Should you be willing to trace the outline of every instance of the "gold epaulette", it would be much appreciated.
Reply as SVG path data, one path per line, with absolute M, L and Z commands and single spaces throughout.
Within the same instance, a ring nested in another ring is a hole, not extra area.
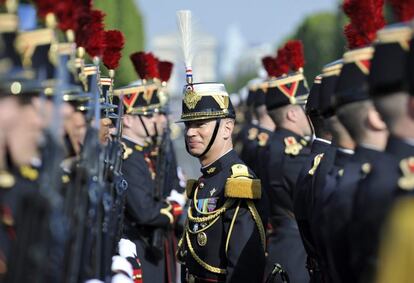
M 122 159 L 125 160 L 133 153 L 133 150 L 127 146 L 124 142 L 121 142 L 121 144 L 123 148 L 123 150 Z
M 409 157 L 402 160 L 401 159 L 400 165 L 400 169 L 402 174 L 398 181 L 398 184 L 399 188 L 404 189 L 402 190 L 410 191 L 414 190 L 414 157 Z
M 259 179 L 252 179 L 252 176 L 249 174 L 247 166 L 242 164 L 236 164 L 231 167 L 232 173 L 231 177 L 227 179 L 225 187 L 225 196 L 231 198 L 256 199 L 261 199 L 261 183 Z
M 291 136 L 288 137 L 284 138 L 285 150 L 284 149 L 285 154 L 295 156 L 297 156 L 300 152 L 303 149 L 304 145 L 302 145 L 302 140 L 301 143 L 298 142 L 295 137 Z
M 191 198 L 193 194 L 195 185 L 197 182 L 197 180 L 193 179 L 189 179 L 188 181 L 187 179 L 186 187 L 185 192 L 186 190 L 186 194 L 188 198 Z

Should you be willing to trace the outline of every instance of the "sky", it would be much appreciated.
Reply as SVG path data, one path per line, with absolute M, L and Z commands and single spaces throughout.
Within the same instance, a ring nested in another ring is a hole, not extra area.
M 237 26 L 249 44 L 260 44 L 266 42 L 278 42 L 295 30 L 295 27 L 308 15 L 320 11 L 334 11 L 338 4 L 338 0 L 136 0 L 139 7 L 143 13 L 146 35 L 146 43 L 151 42 L 152 37 L 158 35 L 166 34 L 177 31 L 176 20 L 176 11 L 183 9 L 190 9 L 193 13 L 193 18 L 196 23 L 197 29 L 215 36 L 219 41 L 223 41 L 229 26 Z

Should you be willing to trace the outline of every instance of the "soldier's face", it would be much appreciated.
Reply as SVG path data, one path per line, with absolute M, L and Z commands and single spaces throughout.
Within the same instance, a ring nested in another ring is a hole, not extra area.
M 166 115 L 159 113 L 155 114 L 154 113 L 155 124 L 156 122 L 157 131 L 159 135 L 162 135 L 167 126 L 167 119 Z
M 298 112 L 298 123 L 303 132 L 303 136 L 311 136 L 312 134 L 312 130 L 308 119 L 304 109 L 302 106 L 298 106 L 298 108 L 300 107 L 297 112 Z
M 0 99 L 0 131 L 6 134 L 7 134 L 14 124 L 15 122 L 18 118 L 20 105 L 18 103 L 17 99 L 14 97 L 8 97 Z
M 39 157 L 39 144 L 42 138 L 42 132 L 46 125 L 41 113 L 41 103 L 39 98 L 34 98 L 32 104 L 22 105 L 19 113 L 19 117 L 15 122 L 8 137 L 7 143 L 13 162 L 17 165 L 29 165 L 32 160 Z
M 76 153 L 80 153 L 80 145 L 83 144 L 84 139 L 86 134 L 86 120 L 84 116 L 81 112 L 74 112 L 65 124 L 65 130 L 67 133 L 74 149 Z
M 189 153 L 194 156 L 201 155 L 207 147 L 211 139 L 214 129 L 217 120 L 199 120 L 201 121 L 185 122 L 185 139 L 188 149 Z
M 150 136 L 154 136 L 155 134 L 155 124 L 154 126 L 155 121 L 154 116 L 151 115 L 147 116 L 141 116 L 141 120 L 138 115 L 125 115 L 125 122 L 124 124 L 134 136 L 143 139 L 148 138 L 145 128 L 147 129 L 149 137 Z

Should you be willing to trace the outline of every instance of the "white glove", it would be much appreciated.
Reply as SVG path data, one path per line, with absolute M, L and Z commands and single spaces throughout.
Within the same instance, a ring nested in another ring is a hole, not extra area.
M 127 239 L 122 238 L 119 242 L 118 245 L 119 254 L 124 258 L 131 257 L 135 258 L 137 254 L 136 249 L 136 245 L 131 241 Z
M 117 273 L 118 273 L 121 271 L 125 273 L 124 275 L 124 277 L 126 273 L 131 279 L 133 276 L 133 268 L 129 261 L 123 257 L 121 256 L 113 256 L 112 259 L 111 271 Z
M 175 201 L 176 202 L 183 208 L 186 202 L 186 198 L 185 194 L 181 194 L 179 193 L 174 189 L 173 189 L 170 194 L 171 195 L 167 197 L 167 200 L 171 202 L 171 201 Z
M 179 179 L 179 183 L 180 187 L 185 188 L 186 186 L 187 181 L 186 178 L 185 174 L 183 170 L 179 165 L 177 168 L 177 175 Z
M 134 281 L 124 274 L 122 273 L 121 273 L 114 275 L 112 278 L 111 283 L 133 283 Z

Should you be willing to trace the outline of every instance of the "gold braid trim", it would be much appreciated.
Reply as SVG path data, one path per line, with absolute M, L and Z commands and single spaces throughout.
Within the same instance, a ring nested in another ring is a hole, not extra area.
M 219 217 L 217 217 L 211 221 L 207 226 L 196 231 L 191 231 L 190 227 L 189 229 L 189 224 L 187 227 L 187 231 L 191 233 L 192 234 L 197 234 L 206 230 L 211 227 L 214 223 L 218 221 Z
M 191 242 L 188 233 L 185 233 L 187 245 L 193 258 L 194 258 L 197 263 L 207 270 L 213 273 L 222 274 L 226 274 L 226 271 L 227 270 L 216 267 L 214 267 L 208 264 L 201 259 L 195 252 L 191 244 Z
M 200 223 L 207 222 L 214 220 L 216 218 L 217 218 L 227 210 L 230 206 L 234 204 L 234 200 L 227 200 L 221 208 L 215 211 L 214 212 L 214 213 L 207 216 L 201 217 L 197 217 L 193 216 L 191 206 L 188 210 L 188 219 L 192 222 Z
M 226 241 L 225 252 L 227 256 L 228 247 L 231 236 L 234 226 L 235 221 L 238 214 L 241 202 L 241 200 L 239 200 L 238 204 L 232 219 L 229 230 L 228 235 Z
M 266 243 L 265 230 L 259 214 L 252 200 L 247 200 L 247 204 L 249 209 L 258 228 L 261 240 L 264 250 L 266 250 Z

